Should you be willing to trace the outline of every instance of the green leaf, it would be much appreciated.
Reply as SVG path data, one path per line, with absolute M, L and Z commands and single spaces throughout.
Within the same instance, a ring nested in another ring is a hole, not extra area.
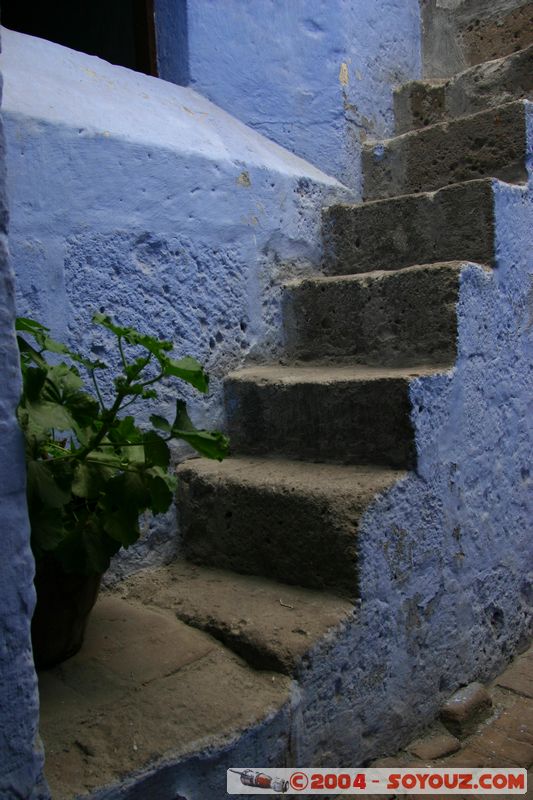
M 124 473 L 117 476 L 108 482 L 106 495 L 103 501 L 103 506 L 106 513 L 103 519 L 103 526 L 106 533 L 126 547 L 139 538 L 138 519 L 140 512 L 148 506 L 149 500 L 149 494 L 140 476 L 136 473 Z
M 81 365 L 91 372 L 106 364 L 90 361 L 49 336 L 48 328 L 28 318 L 19 318 L 17 325 L 23 379 L 23 396 L 16 413 L 25 435 L 28 470 L 28 504 L 32 528 L 32 545 L 37 556 L 51 551 L 67 570 L 87 573 L 104 571 L 114 553 L 122 546 L 127 547 L 139 538 L 139 514 L 147 508 L 159 514 L 169 509 L 176 487 L 176 477 L 168 473 L 170 451 L 164 437 L 154 429 L 143 434 L 132 416 L 119 418 L 121 403 L 127 395 L 139 401 L 157 397 L 155 383 L 162 379 L 172 377 L 184 380 L 204 393 L 208 388 L 208 378 L 199 362 L 192 358 L 172 359 L 169 355 L 173 343 L 140 333 L 133 328 L 116 325 L 106 315 L 95 315 L 95 322 L 106 328 L 127 344 L 145 348 L 147 354 L 132 359 L 124 365 L 124 374 L 114 378 L 118 394 L 106 411 L 86 390 L 77 365 Z M 222 459 L 227 451 L 227 439 L 220 433 L 196 429 L 189 418 L 184 401 L 178 401 L 173 426 L 163 416 L 151 415 L 152 426 L 166 436 L 181 437 L 205 456 Z M 158 359 L 161 374 L 147 381 L 140 378 L 151 357 Z M 65 358 L 60 364 L 49 364 L 43 354 L 47 351 Z M 39 350 L 25 340 L 32 336 Z
M 172 433 L 173 437 L 182 439 L 192 446 L 195 450 L 206 457 L 221 461 L 228 455 L 229 449 L 229 441 L 227 437 L 221 433 L 216 431 L 212 432 L 195 428 L 187 413 L 185 401 L 180 400 L 176 400 L 176 416 L 172 428 Z
M 180 438 L 188 443 L 199 453 L 205 457 L 221 461 L 229 454 L 229 439 L 220 432 L 212 432 L 199 430 L 194 433 L 184 432 L 178 430 L 173 433 L 176 438 Z
M 170 462 L 170 452 L 167 444 L 163 438 L 154 431 L 150 431 L 145 434 L 143 438 L 146 466 L 158 466 L 167 469 Z
M 47 374 L 47 393 L 51 396 L 54 390 L 59 391 L 60 396 L 64 393 L 72 393 L 80 390 L 83 386 L 83 381 L 78 371 L 74 366 L 70 366 L 62 362 L 60 364 L 48 367 Z
M 187 356 L 181 359 L 177 360 L 165 357 L 161 360 L 161 364 L 164 375 L 177 377 L 189 383 L 203 393 L 208 392 L 209 379 L 202 366 L 196 359 Z
M 101 525 L 101 521 L 98 516 L 92 513 L 86 513 L 80 521 L 68 533 L 54 552 L 54 556 L 60 561 L 65 571 L 86 574 L 102 574 L 108 569 L 111 557 L 120 549 L 121 544 L 106 534 Z
M 204 371 L 202 365 L 195 359 L 188 356 L 178 360 L 170 359 L 167 354 L 173 347 L 171 342 L 143 334 L 132 328 L 115 325 L 109 316 L 101 314 L 94 314 L 93 321 L 109 330 L 119 337 L 125 339 L 129 344 L 142 346 L 158 359 L 164 375 L 177 377 L 189 383 L 203 393 L 208 392 L 208 377 Z M 143 358 L 127 366 L 126 373 L 129 377 L 136 375 L 136 364 L 141 363 Z
M 145 471 L 145 482 L 150 494 L 150 508 L 155 513 L 163 513 L 167 511 L 173 499 L 176 486 L 176 479 L 157 467 Z
M 158 358 L 165 352 L 172 350 L 173 346 L 171 342 L 163 340 L 141 333 L 133 328 L 116 325 L 109 316 L 97 312 L 93 317 L 93 322 L 100 325 L 114 333 L 117 337 L 125 339 L 129 344 L 142 346 Z
M 27 427 L 30 434 L 37 435 L 50 432 L 52 428 L 59 431 L 65 431 L 72 430 L 76 423 L 75 420 L 66 408 L 56 403 L 50 402 L 38 402 L 36 403 L 27 403 L 24 408 L 27 413 Z
M 23 337 L 17 336 L 17 342 L 21 358 L 21 364 L 23 372 L 31 363 L 33 363 L 40 367 L 47 368 L 47 361 L 41 356 L 39 352 L 32 347 Z
M 143 483 L 142 478 L 138 472 L 133 471 L 131 472 L 124 472 L 114 477 L 108 482 L 106 496 L 103 502 L 106 510 L 115 511 L 122 508 L 131 513 L 136 517 L 147 507 L 149 498 L 146 488 Z
M 30 318 L 17 317 L 15 327 L 17 331 L 24 332 L 32 335 L 41 349 L 58 354 L 66 355 L 73 360 L 81 364 L 90 370 L 95 369 L 107 368 L 106 364 L 98 360 L 94 361 L 85 358 L 62 343 L 55 340 L 48 335 L 50 329 Z M 29 348 L 33 349 L 22 337 L 18 337 L 19 343 L 24 342 L 23 349 Z
M 122 546 L 127 547 L 135 542 L 139 538 L 138 517 L 138 513 L 131 509 L 121 508 L 106 515 L 104 526 L 104 530 L 110 537 L 120 543 Z
M 92 499 L 97 499 L 101 491 L 105 491 L 107 481 L 113 476 L 114 470 L 110 470 L 103 464 L 97 464 L 81 462 L 75 465 L 75 470 L 71 490 L 74 495 L 81 498 Z
M 94 450 L 86 457 L 86 461 L 102 468 L 111 470 L 113 474 L 127 466 L 128 460 L 121 451 L 117 452 L 117 450 L 110 447 L 103 449 L 98 448 Z M 144 458 L 144 450 L 142 454 Z
M 118 445 L 125 443 L 141 443 L 143 438 L 141 431 L 135 424 L 134 417 L 129 415 L 123 418 L 115 420 L 114 424 L 108 433 L 109 440 Z
M 25 332 L 32 334 L 43 332 L 45 333 L 49 332 L 49 328 L 46 327 L 42 324 L 30 318 L 21 317 L 17 317 L 15 323 L 15 330 Z
M 70 501 L 70 491 L 59 485 L 52 471 L 52 466 L 53 462 L 33 461 L 29 461 L 27 474 L 28 490 L 29 499 L 37 496 L 43 504 L 51 508 L 60 508 Z
M 67 535 L 67 532 L 64 526 L 64 519 L 61 509 L 45 507 L 36 512 L 31 514 L 31 531 L 32 547 L 34 551 L 38 553 L 52 551 L 57 548 Z
M 37 400 L 46 380 L 47 374 L 47 370 L 40 367 L 30 367 L 25 371 L 24 378 L 24 392 L 29 400 L 33 401 Z
M 171 430 L 174 436 L 174 430 L 194 432 L 196 430 L 188 414 L 185 401 L 178 399 L 176 401 L 176 412 L 174 421 Z
M 150 421 L 154 427 L 164 432 L 169 433 L 171 432 L 171 426 L 169 422 L 163 417 L 159 415 L 155 414 L 150 416 Z
M 128 396 L 142 396 L 144 391 L 143 383 L 137 383 L 129 384 L 127 380 L 124 376 L 120 376 L 114 380 L 116 391 L 125 397 Z
M 133 361 L 125 366 L 124 371 L 127 377 L 131 380 L 135 380 L 140 374 L 143 370 L 148 364 L 150 360 L 150 356 L 138 358 Z

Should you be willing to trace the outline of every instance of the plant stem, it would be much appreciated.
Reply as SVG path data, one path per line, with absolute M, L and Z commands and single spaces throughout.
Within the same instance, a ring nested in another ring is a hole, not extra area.
M 91 452 L 99 446 L 102 440 L 108 432 L 121 406 L 123 400 L 127 393 L 127 389 L 132 381 L 126 378 L 126 390 L 118 393 L 112 407 L 102 415 L 102 428 L 90 442 L 76 454 L 76 458 L 83 462 L 89 454 Z
M 127 367 L 127 363 L 124 352 L 122 344 L 122 336 L 118 336 L 118 344 L 121 358 L 124 369 L 128 368 Z
M 106 410 L 99 388 L 95 374 L 94 370 L 90 370 L 91 377 L 96 393 L 102 412 L 105 412 Z
M 145 387 L 158 381 L 163 377 L 164 377 L 164 373 L 163 371 L 153 378 L 146 381 L 140 383 L 144 387 Z

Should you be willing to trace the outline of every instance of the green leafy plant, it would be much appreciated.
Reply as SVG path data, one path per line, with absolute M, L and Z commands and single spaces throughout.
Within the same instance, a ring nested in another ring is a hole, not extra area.
M 122 547 L 128 547 L 140 537 L 139 516 L 145 509 L 159 514 L 169 509 L 177 480 L 169 471 L 171 456 L 168 443 L 173 439 L 184 440 L 203 456 L 221 460 L 227 455 L 228 441 L 222 433 L 196 429 L 188 416 L 185 401 L 177 398 L 175 416 L 172 422 L 159 415 L 151 415 L 151 429 L 142 431 L 132 415 L 124 415 L 125 409 L 139 401 L 157 399 L 157 385 L 168 378 L 179 378 L 204 393 L 208 391 L 208 377 L 199 363 L 191 357 L 171 358 L 172 343 L 143 334 L 132 328 L 117 325 L 107 316 L 96 314 L 92 321 L 115 335 L 120 367 L 113 380 L 114 394 L 112 401 L 105 405 L 98 377 L 109 366 L 98 360 L 92 361 L 51 338 L 49 329 L 34 320 L 19 317 L 16 322 L 23 380 L 23 391 L 17 415 L 26 443 L 28 495 L 32 547 L 37 560 L 52 556 L 59 561 L 64 571 L 87 574 L 102 573 L 109 567 L 110 558 Z M 86 392 L 80 370 L 85 372 L 92 385 L 92 393 Z M 46 353 L 54 354 L 50 363 Z

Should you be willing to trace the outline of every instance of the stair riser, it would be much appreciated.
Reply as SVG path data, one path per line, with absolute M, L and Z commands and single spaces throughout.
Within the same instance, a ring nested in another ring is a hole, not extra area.
M 418 264 L 465 259 L 491 265 L 494 259 L 494 203 L 492 181 L 490 179 L 451 186 L 432 194 L 410 195 L 390 200 L 356 206 L 333 206 L 324 211 L 324 228 L 327 254 L 326 271 L 329 275 L 345 275 L 378 270 L 392 270 Z
M 533 46 L 503 60 L 480 65 L 462 74 L 443 85 L 435 85 L 419 82 L 412 82 L 404 85 L 394 93 L 396 128 L 398 134 L 459 117 L 473 114 L 522 98 L 530 98 L 533 93 Z
M 525 48 L 533 42 L 533 3 L 521 0 L 458 0 L 452 3 L 439 0 L 423 0 L 421 5 L 423 30 L 423 64 L 425 77 L 447 77 L 474 65 L 503 57 Z
M 312 492 L 307 493 L 276 490 L 268 487 L 257 487 L 226 481 L 214 482 L 186 471 L 179 471 L 178 501 L 184 552 L 187 558 L 196 563 L 243 573 L 271 577 L 284 582 L 317 589 L 328 589 L 351 598 L 357 596 L 357 564 L 356 541 L 358 520 L 362 510 L 348 499 L 331 498 Z
M 518 49 L 523 49 L 533 41 L 533 3 L 526 3 L 522 5 L 516 4 L 510 5 L 507 11 L 484 19 L 480 19 L 478 24 L 472 24 L 466 27 L 459 38 L 468 64 L 474 65 L 509 54 Z M 491 2 L 483 6 L 491 8 Z
M 286 290 L 284 301 L 284 317 L 287 353 L 294 359 L 343 361 L 348 359 L 357 363 L 386 366 L 453 363 L 456 352 L 456 305 L 458 294 L 460 267 L 430 267 L 357 279 L 311 280 L 303 281 Z
M 364 195 L 367 200 L 391 197 L 397 195 L 436 190 L 443 186 L 484 177 L 495 177 L 512 182 L 525 181 L 527 175 L 525 166 L 526 156 L 526 102 L 523 101 L 421 130 L 377 144 L 364 146 L 363 153 Z
M 410 416 L 409 385 L 407 379 L 381 379 L 365 381 L 311 382 L 289 384 L 262 383 L 240 380 L 227 380 L 226 385 L 226 404 L 229 433 L 234 452 L 253 455 L 267 454 L 306 460 L 341 463 L 372 463 L 400 468 L 412 466 L 414 461 L 414 442 Z

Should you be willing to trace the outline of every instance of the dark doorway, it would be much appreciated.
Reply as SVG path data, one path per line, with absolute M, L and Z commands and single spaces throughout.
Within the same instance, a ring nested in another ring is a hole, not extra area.
M 157 77 L 153 0 L 52 0 L 1 0 L 1 20 L 3 25 L 10 29 L 49 40 L 89 54 L 98 56 L 112 63 L 127 67 Z

